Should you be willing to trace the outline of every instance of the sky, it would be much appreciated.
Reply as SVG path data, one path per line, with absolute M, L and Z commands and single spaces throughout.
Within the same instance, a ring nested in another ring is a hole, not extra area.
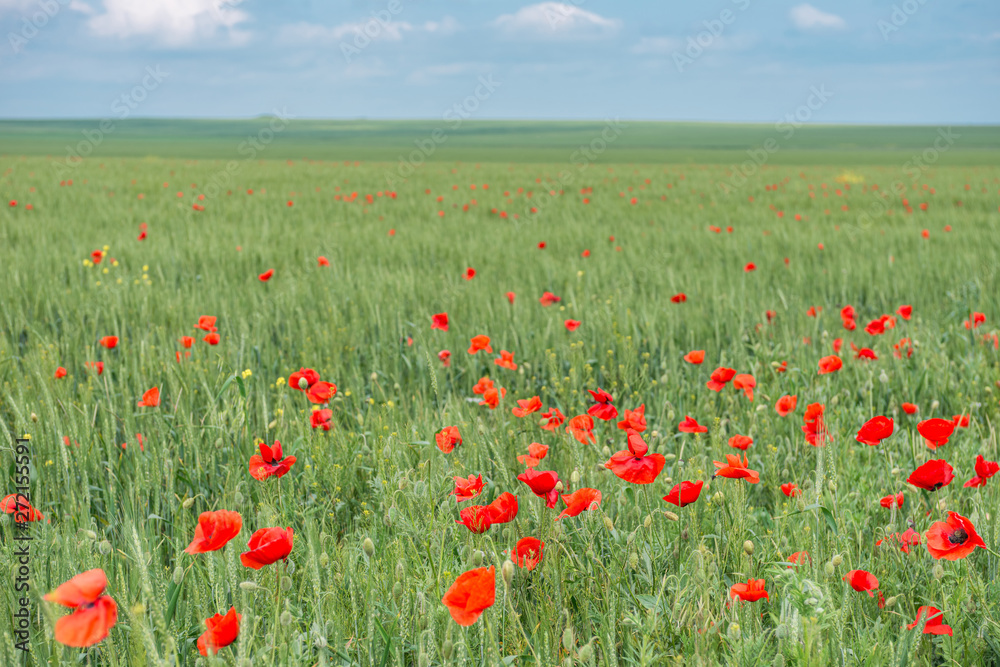
M 477 119 L 604 119 L 773 122 L 792 116 L 822 123 L 953 124 L 1000 123 L 1000 0 L 815 0 L 809 2 L 770 0 L 574 0 L 538 3 L 497 0 L 0 0 L 0 118 L 249 117 L 280 112 L 296 118 L 441 118 L 450 112 Z

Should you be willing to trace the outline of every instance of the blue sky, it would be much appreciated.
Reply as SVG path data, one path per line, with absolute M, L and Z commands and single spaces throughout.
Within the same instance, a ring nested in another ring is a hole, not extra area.
M 299 118 L 438 118 L 478 93 L 471 116 L 479 118 L 580 119 L 602 118 L 774 122 L 809 102 L 812 89 L 825 90 L 822 101 L 813 96 L 810 122 L 939 123 L 1000 123 L 1000 2 L 996 0 L 815 0 L 809 3 L 771 0 L 649 1 L 569 0 L 565 3 L 468 0 L 0 0 L 0 118 L 120 117 L 126 107 L 130 116 L 247 117 L 280 110 Z

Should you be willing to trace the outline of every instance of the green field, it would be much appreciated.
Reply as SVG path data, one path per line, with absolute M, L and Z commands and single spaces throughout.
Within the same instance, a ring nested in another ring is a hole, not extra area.
M 30 654 L 18 652 L 10 623 L 0 633 L 0 665 L 656 665 L 995 664 L 1000 657 L 1000 476 L 968 489 L 977 455 L 996 462 L 1000 355 L 994 343 L 1000 316 L 1000 127 L 954 128 L 957 140 L 935 144 L 940 128 L 803 127 L 787 139 L 772 126 L 631 123 L 598 151 L 605 123 L 466 123 L 418 162 L 401 166 L 398 156 L 432 135 L 440 123 L 292 121 L 252 155 L 238 147 L 269 124 L 256 121 L 124 121 L 81 162 L 64 158 L 97 121 L 0 122 L 0 334 L 0 413 L 6 494 L 16 491 L 15 436 L 30 434 L 31 503 L 47 520 L 30 523 Z M 80 572 L 103 568 L 119 615 L 107 638 L 85 649 L 55 642 L 55 623 L 69 611 L 41 597 Z M 629 484 L 604 465 L 628 440 L 616 422 L 643 404 L 648 425 L 640 435 L 666 463 L 653 484 Z M 558 472 L 564 495 L 587 487 L 601 491 L 601 504 L 560 520 L 564 499 L 551 509 L 518 478 L 531 442 L 550 447 L 537 469 Z M 468 627 L 458 625 L 441 600 L 462 572 L 495 566 L 495 602 Z M 933 558 L 925 534 L 950 511 L 970 519 L 987 547 L 954 561 Z M 200 512 L 239 511 L 243 531 L 215 553 L 187 554 Z M 295 529 L 289 558 L 253 571 L 240 562 L 252 533 L 268 526 Z M 311 402 L 287 380 L 303 366 L 336 385 L 329 431 L 311 428 Z M 518 495 L 517 517 L 476 535 L 458 521 L 463 507 L 489 504 L 506 491 Z M 0 611 L 8 619 L 18 610 L 15 521 L 3 514 Z M 232 607 L 241 615 L 239 638 L 211 659 L 197 653 L 205 620 Z M 571 417 L 586 414 L 599 387 L 612 395 L 619 417 L 596 423 L 594 444 L 583 444 L 565 431 Z M 746 456 L 760 483 L 712 476 L 736 433 L 754 438 Z M 296 461 L 286 476 L 259 481 L 250 475 L 250 457 L 277 440 Z M 954 481 L 932 493 L 906 483 L 913 470 L 933 458 L 954 466 Z M 917 423 L 964 414 L 971 418 L 937 451 L 926 446 Z M 717 366 L 757 378 L 753 400 L 728 384 L 718 393 L 705 386 Z M 546 543 L 536 569 L 505 566 L 511 549 L 526 536 Z M 863 423 L 879 414 L 895 419 L 895 433 L 876 447 L 854 440 Z M 803 417 L 811 403 L 824 403 L 825 447 L 807 445 Z M 906 629 L 924 605 L 940 609 L 951 636 Z M 662 501 L 679 481 L 704 481 L 699 500 L 683 508 Z M 731 597 L 732 585 L 763 578 L 769 598 L 747 603 Z M 507 391 L 495 410 L 481 404 L 473 388 L 485 376 Z M 483 476 L 482 495 L 458 504 L 453 477 Z M 874 598 L 843 581 L 853 569 L 871 572 L 880 584 Z M 464 441 L 448 454 L 436 447 L 436 432 L 456 425 Z M 216 316 L 220 342 L 211 346 L 194 326 L 202 315 Z M 554 431 L 541 429 L 540 415 L 555 407 L 568 419 Z M 838 338 L 843 369 L 817 373 Z M 470 338 L 488 334 L 494 353 L 469 354 Z M 511 410 L 535 395 L 544 407 L 524 418 Z M 797 395 L 797 408 L 782 418 L 774 406 L 782 395 Z M 922 538 L 904 554 L 895 536 L 910 528 Z M 865 326 L 893 314 L 895 327 L 871 336 Z M 136 406 L 154 385 L 162 392 L 159 407 Z M 679 432 L 686 415 L 709 427 L 706 433 Z M 858 328 L 846 331 L 839 311 L 851 304 Z M 513 352 L 516 370 L 495 365 L 501 350 Z M 883 508 L 879 499 L 901 491 L 903 507 Z M 778 147 L 754 163 L 751 154 L 772 138 Z M 448 331 L 431 328 L 433 314 L 449 313 Z M 859 360 L 850 345 L 872 348 L 877 360 Z M 691 350 L 706 350 L 701 366 L 682 359 Z M 796 483 L 802 495 L 787 498 L 780 486 Z M 99 345 L 105 335 L 120 338 L 114 350 Z M 562 299 L 545 307 L 545 291 Z M 974 312 L 986 322 L 964 326 Z

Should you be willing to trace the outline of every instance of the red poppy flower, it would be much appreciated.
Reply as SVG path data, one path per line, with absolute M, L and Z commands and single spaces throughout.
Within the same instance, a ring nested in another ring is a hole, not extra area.
M 976 547 L 986 548 L 985 542 L 977 533 L 971 521 L 955 512 L 949 511 L 947 521 L 933 523 L 926 533 L 926 540 L 927 548 L 932 557 L 936 559 L 955 560 L 964 559 L 973 552 Z
M 822 310 L 822 306 L 818 308 L 812 305 L 807 311 L 807 316 L 814 318 L 818 317 L 819 312 Z
M 794 566 L 801 564 L 811 563 L 811 557 L 806 551 L 794 552 L 788 559 L 787 562 L 792 563 L 788 567 L 789 570 Z
M 506 392 L 506 388 L 501 388 L 499 389 L 491 387 L 484 392 L 483 396 L 483 400 L 478 403 L 482 406 L 488 406 L 491 410 L 496 409 L 499 403 L 499 399 L 505 396 Z
M 549 291 L 545 291 L 541 297 L 540 297 L 539 301 L 544 308 L 558 302 L 561 301 L 561 297 L 555 295 Z
M 541 562 L 545 543 L 533 537 L 525 537 L 518 541 L 511 555 L 514 562 L 518 567 L 531 571 Z
M 964 322 L 965 329 L 974 329 L 985 323 L 986 319 L 985 315 L 983 313 L 975 312 Z
M 593 418 L 589 415 L 579 415 L 570 419 L 566 431 L 579 441 L 582 444 L 596 444 L 596 438 L 593 432 L 594 426 Z
M 463 441 L 457 426 L 446 426 L 434 435 L 437 447 L 444 453 L 451 453 L 457 445 L 461 445 Z
M 951 483 L 954 478 L 953 467 L 944 460 L 931 460 L 918 467 L 908 478 L 907 482 L 913 485 L 928 491 L 935 491 Z
M 663 500 L 678 507 L 683 507 L 697 501 L 702 490 L 704 482 L 700 480 L 695 482 L 685 481 L 675 485 Z
M 876 591 L 879 587 L 878 579 L 871 573 L 864 570 L 850 570 L 842 579 L 848 582 L 855 591 L 862 592 L 868 592 L 870 597 L 874 597 Z
M 705 356 L 705 350 L 695 350 L 688 353 L 683 357 L 684 361 L 694 365 L 699 365 L 703 363 Z
M 754 394 L 753 390 L 756 386 L 756 380 L 751 374 L 738 374 L 732 377 L 734 390 L 743 390 L 746 397 L 753 402 Z
M 596 403 L 588 409 L 588 414 L 596 418 L 607 421 L 618 417 L 618 411 L 612 404 L 613 399 L 611 395 L 599 388 L 596 391 L 592 390 L 588 390 Z
M 295 456 L 283 457 L 282 447 L 280 442 L 276 440 L 273 446 L 269 446 L 265 443 L 259 443 L 259 449 L 260 453 L 252 455 L 249 461 L 249 473 L 260 482 L 272 476 L 279 478 L 288 473 L 297 460 Z
M 687 415 L 685 415 L 685 419 L 678 424 L 678 431 L 684 433 L 704 433 L 708 431 L 707 426 L 702 426 L 694 419 Z
M 494 383 L 491 379 L 487 377 L 483 377 L 474 385 L 473 389 L 473 393 L 479 395 L 483 395 L 488 390 L 494 388 Z
M 814 403 L 807 406 L 804 416 L 804 425 L 801 427 L 806 436 L 807 443 L 816 447 L 822 447 L 829 438 L 825 428 L 823 417 L 825 410 L 825 405 L 818 403 Z
M 311 428 L 315 429 L 320 428 L 324 431 L 329 431 L 332 427 L 332 410 L 328 409 L 322 409 L 318 410 L 314 410 L 311 414 L 310 419 Z
M 99 361 L 95 362 L 86 362 L 85 366 L 91 369 L 96 371 L 97 375 L 102 375 L 104 368 L 104 362 Z
M 318 381 L 310 386 L 306 392 L 306 396 L 309 401 L 315 404 L 324 404 L 329 402 L 335 395 L 337 391 L 336 385 L 332 383 L 323 381 Z
M 505 350 L 501 350 L 501 357 L 494 361 L 497 366 L 510 370 L 517 370 L 517 364 L 513 360 L 514 353 L 509 352 Z
M 912 306 L 908 305 L 903 305 L 898 308 L 897 312 L 903 320 L 909 320 L 912 314 Z
M 432 316 L 431 330 L 438 329 L 447 333 L 449 326 L 449 318 L 447 313 L 440 313 Z
M 894 533 L 886 538 L 895 541 L 900 545 L 900 550 L 904 553 L 909 553 L 911 545 L 919 545 L 921 542 L 921 534 L 916 532 L 912 528 L 908 528 L 904 533 Z M 884 541 L 881 539 L 876 542 L 877 547 Z
M 448 350 L 441 350 L 437 355 L 439 359 L 444 367 L 450 367 L 450 362 L 451 352 Z
M 116 336 L 104 336 L 99 341 L 100 345 L 110 350 L 116 348 L 120 339 Z
M 843 343 L 843 339 L 838 337 L 834 340 L 832 344 L 832 348 L 835 354 L 839 354 L 842 348 Z
M 600 491 L 592 488 L 582 488 L 571 494 L 566 494 L 562 495 L 562 500 L 567 506 L 556 518 L 557 521 L 568 517 L 576 517 L 584 511 L 588 511 L 601 503 L 602 495 Z
M 885 332 L 885 321 L 881 319 L 876 320 L 872 320 L 865 328 L 866 333 L 873 336 L 880 335 Z
M 670 301 L 674 303 L 683 303 L 687 301 L 687 296 L 683 293 L 678 293 L 670 298 Z
M 904 496 L 903 492 L 899 492 L 898 494 L 886 496 L 880 499 L 880 504 L 883 508 L 890 509 L 895 505 L 898 508 L 902 508 L 904 503 Z
M 495 567 L 491 566 L 471 570 L 460 575 L 443 596 L 442 602 L 448 609 L 455 622 L 462 626 L 470 626 L 475 623 L 485 610 L 495 603 Z
M 212 346 L 217 345 L 220 341 L 220 334 L 212 332 L 206 335 L 202 340 Z
M 326 267 L 330 266 L 330 263 L 328 259 L 324 256 L 319 256 L 317 262 L 318 260 L 318 266 L 322 267 Z
M 750 262 L 744 266 L 744 271 L 748 273 L 753 271 L 757 268 L 755 264 L 756 263 Z
M 43 513 L 31 506 L 23 494 L 9 494 L 0 501 L 0 511 L 7 514 L 13 514 L 15 523 L 21 523 L 45 520 Z
M 158 387 L 152 387 L 143 394 L 141 401 L 138 402 L 138 406 L 143 407 L 158 407 L 160 404 L 160 393 Z
M 296 390 L 305 391 L 317 383 L 320 379 L 319 373 L 312 369 L 308 368 L 300 368 L 300 370 L 292 373 L 288 379 L 288 386 Z
M 717 469 L 714 476 L 735 479 L 746 479 L 749 483 L 754 484 L 759 483 L 759 472 L 748 468 L 747 469 L 748 461 L 744 454 L 742 461 L 739 455 L 726 454 L 727 463 L 723 463 L 716 461 L 713 462 Z
M 753 443 L 753 439 L 751 437 L 737 434 L 729 438 L 728 442 L 729 446 L 743 451 L 747 450 Z
M 925 440 L 926 445 L 933 450 L 948 443 L 950 437 L 953 433 L 955 427 L 955 423 L 948 420 L 936 418 L 925 420 L 920 422 L 917 427 L 918 432 L 922 435 Z
M 542 405 L 540 397 L 535 396 L 529 399 L 522 399 L 517 401 L 518 407 L 512 409 L 512 414 L 516 417 L 522 418 L 541 409 Z
M 746 602 L 755 602 L 762 598 L 769 600 L 769 595 L 765 588 L 765 579 L 750 579 L 745 583 L 737 583 L 730 587 L 730 596 L 733 598 L 738 598 Z
M 894 428 L 894 423 L 892 419 L 884 416 L 876 416 L 865 423 L 858 432 L 856 438 L 857 442 L 871 446 L 876 446 L 892 435 Z
M 655 481 L 665 465 L 665 457 L 661 454 L 655 453 L 647 456 L 648 446 L 642 439 L 639 433 L 628 428 L 627 433 L 627 451 L 623 450 L 616 453 L 605 463 L 605 467 L 610 470 L 618 477 L 630 483 L 637 484 L 649 484 Z
M 797 405 L 797 396 L 793 395 L 784 395 L 778 399 L 775 405 L 775 409 L 779 416 L 784 417 L 795 410 Z
M 907 629 L 911 630 L 917 627 L 921 622 L 922 616 L 924 620 L 923 634 L 942 635 L 953 636 L 953 631 L 951 627 L 943 623 L 943 612 L 932 606 L 920 606 L 917 611 L 916 620 L 911 624 L 907 624 Z
M 624 420 L 618 422 L 618 428 L 624 430 L 631 429 L 640 433 L 646 430 L 647 424 L 644 414 L 644 403 L 640 407 L 633 411 L 625 408 Z
M 471 281 L 476 275 L 476 271 L 473 267 L 468 267 L 463 275 L 463 276 L 467 281 Z
M 99 264 L 102 260 L 104 256 L 104 252 L 101 250 L 94 250 L 91 254 L 91 259 L 94 264 Z
M 540 461 L 546 457 L 549 448 L 545 445 L 532 442 L 528 448 L 528 454 L 521 454 L 517 456 L 517 460 L 528 468 L 533 468 L 539 465 Z
M 565 319 L 564 324 L 566 329 L 571 332 L 576 331 L 580 327 L 581 323 L 580 321 L 571 319 Z
M 957 428 L 968 428 L 970 424 L 971 415 L 967 414 L 963 415 L 954 415 L 952 419 L 953 424 Z
M 483 486 L 483 482 L 481 474 L 476 477 L 470 474 L 467 479 L 458 476 L 453 477 L 455 488 L 449 495 L 454 495 L 459 503 L 476 497 L 482 492 Z
M 523 473 L 517 476 L 517 479 L 525 483 L 537 497 L 546 499 L 546 506 L 553 509 L 556 505 L 558 500 L 558 491 L 555 490 L 556 484 L 560 481 L 557 473 L 553 471 L 539 471 L 529 468 Z
M 97 568 L 78 574 L 46 595 L 43 599 L 74 609 L 74 612 L 57 620 L 55 628 L 55 640 L 67 646 L 76 647 L 86 647 L 98 643 L 108 636 L 110 630 L 117 622 L 117 605 L 111 597 L 103 594 L 108 584 L 104 570 Z
M 242 518 L 239 512 L 224 510 L 202 512 L 199 516 L 198 524 L 195 528 L 193 540 L 184 551 L 189 554 L 205 553 L 219 550 L 239 534 L 242 528 Z
M 793 483 L 785 483 L 780 486 L 782 493 L 788 497 L 793 497 L 801 495 L 802 491 L 797 487 L 797 484 Z
M 280 560 L 286 560 L 292 549 L 294 532 L 292 528 L 269 527 L 260 529 L 253 533 L 248 544 L 249 551 L 242 553 L 240 557 L 243 565 L 256 570 Z
M 487 507 L 492 524 L 500 524 L 507 523 L 515 519 L 519 511 L 518 498 L 514 493 L 505 492 L 501 494 L 491 503 Z
M 213 332 L 217 330 L 216 324 L 217 318 L 216 316 L 206 316 L 204 315 L 199 317 L 198 323 L 194 327 L 194 328 L 203 330 L 207 332 Z
M 480 534 L 485 532 L 491 527 L 492 523 L 491 513 L 488 506 L 476 506 L 468 506 L 460 511 L 460 519 L 455 522 L 465 525 L 471 533 Z
M 185 349 L 190 349 L 193 345 L 195 341 L 193 337 L 189 336 L 183 336 L 178 340 Z
M 492 353 L 493 349 L 490 345 L 490 340 L 489 336 L 483 335 L 477 335 L 472 338 L 470 342 L 470 346 L 468 350 L 468 354 L 475 354 L 479 351 L 482 350 L 488 353 Z
M 1000 472 L 1000 463 L 987 461 L 981 454 L 977 456 L 975 466 L 976 475 L 962 486 L 969 488 L 984 486 L 988 479 Z
M 712 372 L 710 379 L 706 384 L 708 388 L 716 392 L 720 392 L 729 381 L 734 377 L 736 373 L 734 369 L 720 367 Z
M 870 348 L 857 348 L 852 342 L 851 346 L 855 353 L 855 358 L 865 360 L 876 360 L 879 358 L 874 351 Z
M 837 355 L 830 355 L 820 359 L 819 364 L 819 374 L 827 374 L 835 372 L 842 368 L 842 361 Z
M 914 404 L 910 403 L 904 402 L 901 406 L 905 414 L 911 415 L 916 414 L 919 410 L 918 406 Z
M 269 269 L 261 274 L 260 273 L 258 277 L 260 281 L 265 282 L 269 280 L 274 274 L 274 269 Z
M 67 376 L 67 370 L 63 367 L 59 366 L 56 370 L 54 375 L 55 379 L 60 379 Z
M 212 617 L 205 620 L 207 630 L 198 638 L 197 645 L 201 656 L 207 656 L 210 649 L 214 655 L 223 648 L 230 645 L 237 639 L 239 632 L 239 624 L 241 617 L 232 606 L 226 615 L 216 614 Z
M 511 305 L 513 304 L 516 297 L 515 293 L 513 292 L 508 291 L 505 295 Z
M 544 423 L 540 423 L 540 427 L 545 430 L 554 431 L 565 421 L 565 417 L 558 408 L 553 407 L 547 412 L 542 413 L 541 416 Z

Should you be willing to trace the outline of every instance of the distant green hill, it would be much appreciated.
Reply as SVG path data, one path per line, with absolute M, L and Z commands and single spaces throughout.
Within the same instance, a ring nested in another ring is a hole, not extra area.
M 286 122 L 268 117 L 238 120 L 114 119 L 102 120 L 0 120 L 0 155 L 49 155 L 58 157 L 89 152 L 90 157 L 149 156 L 201 159 L 289 159 L 397 161 L 402 157 L 419 161 L 518 162 L 733 163 L 750 159 L 747 152 L 768 148 L 767 162 L 775 164 L 810 164 L 842 162 L 846 153 L 854 164 L 901 164 L 926 152 L 929 159 L 941 164 L 996 164 L 1000 159 L 1000 126 L 962 126 L 950 128 L 950 141 L 939 138 L 949 128 L 932 126 L 892 126 L 732 124 L 614 121 L 491 121 L 427 120 L 395 121 L 290 119 Z

